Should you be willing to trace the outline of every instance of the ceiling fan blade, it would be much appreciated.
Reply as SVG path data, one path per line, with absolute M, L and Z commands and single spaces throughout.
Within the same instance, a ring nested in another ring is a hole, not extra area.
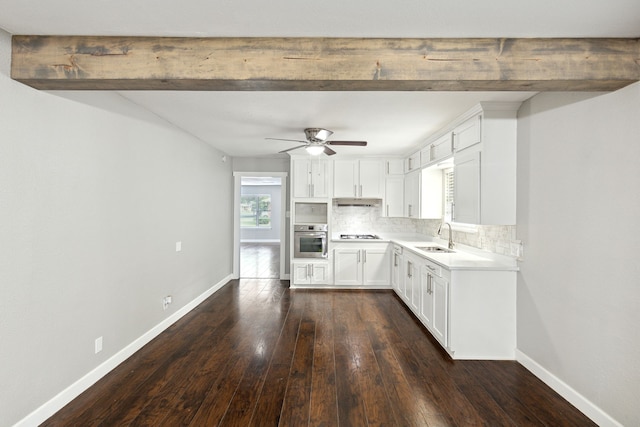
M 367 146 L 367 142 L 365 141 L 327 141 L 326 144 L 329 145 L 334 145 L 353 146 Z
M 336 152 L 327 146 L 325 144 L 324 148 L 324 152 L 325 154 L 330 156 L 331 155 L 335 155 L 336 153 Z
M 294 147 L 278 152 L 280 153 L 284 153 L 301 148 L 306 147 L 306 145 L 302 145 Z
M 268 138 L 267 136 L 266 140 L 286 141 L 291 142 L 298 142 L 304 144 L 308 144 L 308 141 L 292 139 L 273 138 Z

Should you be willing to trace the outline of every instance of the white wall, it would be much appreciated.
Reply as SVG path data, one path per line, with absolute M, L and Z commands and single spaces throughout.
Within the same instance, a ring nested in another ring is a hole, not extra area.
M 640 252 L 640 84 L 636 84 L 610 94 L 573 94 L 553 93 L 539 94 L 524 104 L 519 113 L 518 128 L 518 218 L 517 234 L 524 244 L 524 258 L 518 278 L 518 347 L 520 351 L 624 426 L 640 425 L 640 412 L 636 403 L 640 389 L 640 263 L 638 259 Z
M 218 224 L 232 224 L 233 182 L 230 164 L 221 162 L 222 153 L 130 104 L 116 94 L 105 94 L 111 106 L 121 105 L 123 114 L 90 106 L 49 93 L 39 92 L 9 79 L 10 36 L 0 30 L 0 385 L 0 426 L 14 424 L 218 282 L 232 273 L 232 227 L 220 228 Z M 104 351 L 94 355 L 94 339 L 104 336 Z M 171 293 L 174 303 L 163 312 L 161 298 Z M 182 241 L 182 252 L 175 252 L 175 241 Z

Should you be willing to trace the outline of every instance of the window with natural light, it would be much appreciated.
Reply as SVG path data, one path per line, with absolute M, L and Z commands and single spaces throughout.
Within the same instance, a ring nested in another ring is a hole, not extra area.
M 241 205 L 240 223 L 242 228 L 271 228 L 271 195 L 267 194 L 252 194 L 250 195 L 241 195 Z

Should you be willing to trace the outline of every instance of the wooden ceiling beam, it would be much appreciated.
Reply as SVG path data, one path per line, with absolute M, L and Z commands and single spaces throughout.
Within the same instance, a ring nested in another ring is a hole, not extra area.
M 13 36 L 11 75 L 13 79 L 38 89 L 57 90 L 160 90 L 315 91 L 602 91 L 615 90 L 640 80 L 640 39 L 491 39 L 370 39 L 348 38 L 199 38 L 68 36 Z

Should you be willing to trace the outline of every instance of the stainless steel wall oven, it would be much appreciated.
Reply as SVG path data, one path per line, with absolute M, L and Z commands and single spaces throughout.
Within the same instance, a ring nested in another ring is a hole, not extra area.
M 328 254 L 328 241 L 327 232 L 328 228 L 326 224 L 307 224 L 303 225 L 294 225 L 294 258 L 327 258 Z

